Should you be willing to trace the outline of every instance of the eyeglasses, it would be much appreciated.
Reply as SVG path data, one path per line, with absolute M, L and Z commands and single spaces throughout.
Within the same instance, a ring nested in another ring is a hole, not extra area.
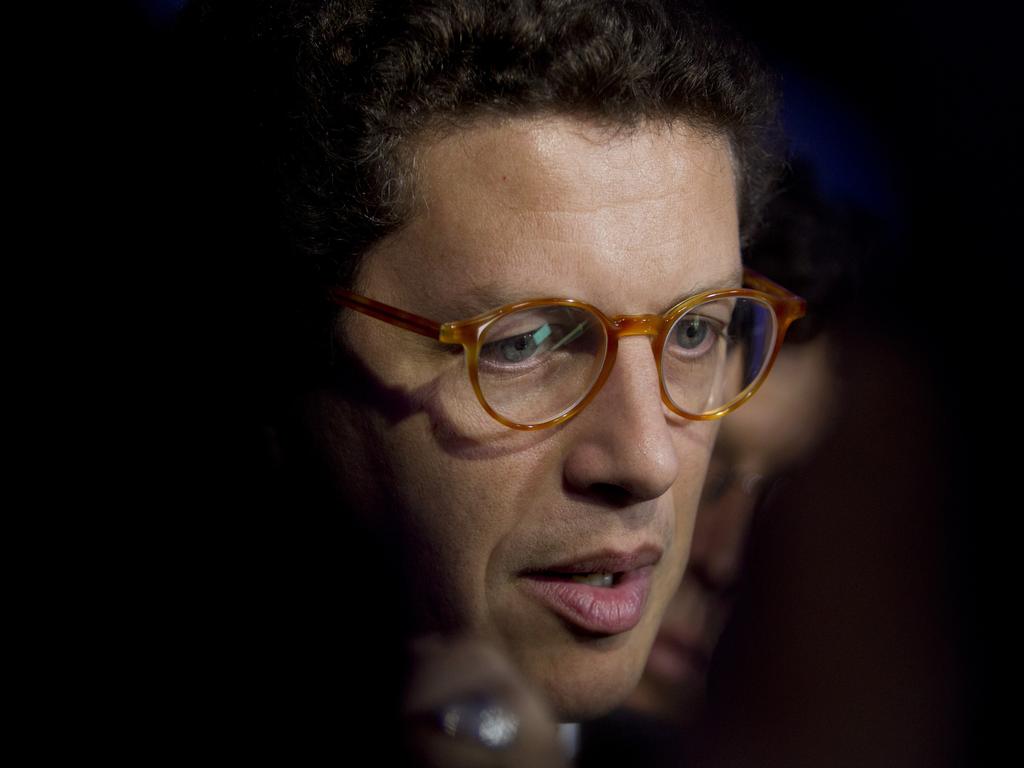
M 594 399 L 612 371 L 620 337 L 651 336 L 663 401 L 668 410 L 690 420 L 718 419 L 750 399 L 770 370 L 790 323 L 805 315 L 806 301 L 750 269 L 744 269 L 744 288 L 706 291 L 678 303 L 662 315 L 621 315 L 610 318 L 593 306 L 574 299 L 541 299 L 516 302 L 465 320 L 439 323 L 338 287 L 329 291 L 332 302 L 440 342 L 464 347 L 470 381 L 482 408 L 498 422 L 513 429 L 534 430 L 561 424 L 576 415 Z

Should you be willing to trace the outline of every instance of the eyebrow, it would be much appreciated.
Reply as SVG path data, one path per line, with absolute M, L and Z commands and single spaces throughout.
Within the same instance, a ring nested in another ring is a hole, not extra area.
M 445 302 L 443 314 L 449 315 L 445 318 L 437 318 L 442 322 L 457 321 L 474 317 L 515 302 L 537 298 L 580 298 L 552 292 L 544 296 L 520 296 L 513 299 L 511 294 L 495 283 L 487 283 L 463 292 Z M 711 290 L 741 287 L 743 280 L 743 267 L 734 270 L 723 280 L 704 281 L 691 286 L 665 306 L 661 311 L 666 311 L 687 298 Z
M 662 311 L 666 311 L 679 303 L 692 296 L 709 291 L 716 290 L 725 290 L 742 287 L 744 276 L 742 263 L 738 268 L 734 270 L 723 280 L 714 280 L 697 284 L 684 293 L 678 296 L 668 305 Z
M 463 292 L 445 302 L 445 311 L 453 316 L 444 320 L 444 322 L 471 318 L 516 301 L 508 299 L 508 293 L 502 290 L 495 284 L 485 284 Z

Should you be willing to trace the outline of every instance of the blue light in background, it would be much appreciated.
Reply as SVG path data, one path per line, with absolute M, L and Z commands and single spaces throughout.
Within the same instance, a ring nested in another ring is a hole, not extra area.
M 172 23 L 176 15 L 184 6 L 187 0 L 135 0 L 135 4 L 144 14 L 151 23 L 156 26 L 161 26 Z
M 894 188 L 888 153 L 882 145 L 875 127 L 851 105 L 844 104 L 828 86 L 818 86 L 810 79 L 783 67 L 783 101 L 782 118 L 792 154 L 810 163 L 816 171 L 817 181 L 822 194 L 831 200 L 853 202 L 892 223 L 901 219 L 904 212 Z

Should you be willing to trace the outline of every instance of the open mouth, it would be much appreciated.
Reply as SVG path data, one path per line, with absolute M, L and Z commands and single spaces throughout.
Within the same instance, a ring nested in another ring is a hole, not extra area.
M 632 551 L 602 550 L 561 560 L 521 572 L 518 582 L 524 590 L 543 606 L 574 627 L 594 634 L 607 635 L 617 634 L 631 630 L 641 621 L 652 585 L 655 569 L 664 551 L 656 545 L 646 545 Z
M 560 581 L 565 581 L 597 587 L 611 588 L 621 582 L 623 572 L 612 573 L 604 572 L 580 573 L 569 573 L 548 571 L 536 574 L 537 577 Z
M 571 572 L 546 570 L 524 574 L 521 583 L 524 589 L 542 604 L 576 628 L 603 635 L 616 634 L 630 630 L 638 624 L 643 616 L 652 581 L 654 565 L 625 571 L 599 571 Z

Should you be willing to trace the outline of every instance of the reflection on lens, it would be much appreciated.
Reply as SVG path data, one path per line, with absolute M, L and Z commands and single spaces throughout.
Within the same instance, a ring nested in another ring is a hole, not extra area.
M 775 316 L 771 306 L 758 299 L 741 297 L 717 299 L 705 302 L 691 309 L 677 319 L 666 335 L 662 356 L 662 374 L 666 390 L 675 406 L 686 413 L 701 415 L 713 412 L 732 403 L 761 377 L 775 342 L 776 330 Z
M 492 409 L 505 418 L 522 425 L 538 424 L 556 418 L 574 406 L 588 393 L 600 373 L 607 347 L 603 323 L 589 311 L 574 306 L 547 306 L 522 310 L 502 316 L 488 326 L 481 339 L 477 368 L 479 384 L 485 400 Z

